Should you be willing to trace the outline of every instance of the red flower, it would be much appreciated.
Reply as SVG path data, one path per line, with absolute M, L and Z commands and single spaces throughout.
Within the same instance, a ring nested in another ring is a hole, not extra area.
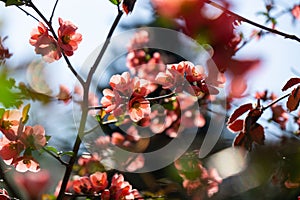
M 50 180 L 50 174 L 49 172 L 45 170 L 42 170 L 36 173 L 31 172 L 23 173 L 19 173 L 15 174 L 14 178 L 15 182 L 25 190 L 30 198 L 31 199 L 41 199 L 41 195 L 48 185 Z
M 144 98 L 142 97 L 135 97 L 131 99 L 128 104 L 128 110 L 130 118 L 135 122 L 136 122 L 142 119 L 146 116 L 150 114 L 151 110 L 150 106 L 150 102 Z
M 72 56 L 75 50 L 77 50 L 78 46 L 78 45 L 82 40 L 82 35 L 78 33 L 76 33 L 77 28 L 72 22 L 68 21 L 63 21 L 60 17 L 59 20 L 59 24 L 60 26 L 58 30 L 58 43 L 60 48 L 63 49 L 64 53 L 68 56 Z
M 42 55 L 45 61 L 50 63 L 61 58 L 61 52 L 56 40 L 52 36 L 48 34 L 48 30 L 46 26 L 41 22 L 40 21 L 38 28 L 33 29 L 31 33 L 30 44 L 35 47 L 35 52 Z
M 292 8 L 291 12 L 294 17 L 299 20 L 300 20 L 300 5 L 296 5 Z
M 94 191 L 99 192 L 105 189 L 108 185 L 107 174 L 104 172 L 105 173 L 97 172 L 91 175 L 90 176 L 90 180 L 93 187 Z
M 43 127 L 39 125 L 37 125 L 32 127 L 30 126 L 26 126 L 22 136 L 21 139 L 21 141 L 25 144 L 26 148 L 31 147 L 29 148 L 36 149 L 40 149 L 47 144 L 46 143 L 45 131 Z
M 24 146 L 22 143 L 13 141 L 14 142 L 10 142 L 7 140 L 5 141 L 9 143 L 2 142 L 5 140 L 4 138 L 0 139 L 2 140 L 0 144 L 0 156 L 5 162 L 5 163 L 9 165 L 16 161 L 20 153 L 24 150 Z M 2 146 L 1 144 L 2 143 Z
M 85 176 L 83 177 L 81 177 L 73 181 L 73 190 L 77 193 L 88 194 L 92 192 L 93 186 L 92 188 L 92 183 L 90 181 L 89 177 Z
M 23 156 L 21 157 L 20 157 L 15 161 L 12 163 L 15 167 L 17 171 L 22 172 L 30 171 L 33 172 L 38 172 L 40 169 L 39 163 L 31 156 Z

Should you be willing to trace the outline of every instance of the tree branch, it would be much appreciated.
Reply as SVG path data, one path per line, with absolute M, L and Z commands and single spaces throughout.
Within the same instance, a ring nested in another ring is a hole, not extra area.
M 39 19 L 38 19 L 34 16 L 19 6 L 17 4 L 16 7 L 26 14 L 26 15 L 31 17 L 38 22 L 39 22 Z
M 58 3 L 58 0 L 56 0 L 55 4 L 52 11 L 49 21 L 52 25 L 52 21 L 55 11 L 56 8 Z
M 279 31 L 275 29 L 270 28 L 257 23 L 239 15 L 231 11 L 219 4 L 209 0 L 207 0 L 206 3 L 212 6 L 221 10 L 225 13 L 234 17 L 238 20 L 249 24 L 255 26 L 259 28 L 275 34 L 282 36 L 287 39 L 296 40 L 294 41 L 300 42 L 300 38 L 294 35 L 293 35 Z
M 84 134 L 84 131 L 87 118 L 89 109 L 88 106 L 88 101 L 90 85 L 94 74 L 110 42 L 110 39 L 118 24 L 123 14 L 123 12 L 118 8 L 118 14 L 108 34 L 104 44 L 95 62 L 91 68 L 88 74 L 87 81 L 82 84 L 83 88 L 83 104 L 81 117 L 80 124 L 78 130 L 78 134 L 77 134 L 75 143 L 73 147 L 73 151 L 74 155 L 71 158 L 68 165 L 63 178 L 61 187 L 58 195 L 57 200 L 62 200 L 65 195 L 65 191 L 71 174 L 73 169 L 73 165 L 74 165 L 77 158 L 78 153 L 81 143 L 81 138 Z

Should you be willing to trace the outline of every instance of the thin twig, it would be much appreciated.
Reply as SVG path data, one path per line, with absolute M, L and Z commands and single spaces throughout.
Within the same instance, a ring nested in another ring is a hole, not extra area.
M 224 7 L 219 4 L 209 0 L 207 0 L 206 3 L 212 6 L 221 10 L 225 13 L 234 17 L 239 21 L 242 21 L 246 23 L 250 24 L 259 28 L 275 34 L 282 36 L 287 39 L 296 40 L 294 41 L 300 42 L 300 38 L 295 35 L 288 34 L 277 30 L 275 29 L 270 28 L 257 23 L 239 15 L 231 11 Z
M 34 16 L 19 6 L 17 4 L 16 7 L 26 14 L 26 15 L 31 17 L 38 22 L 41 20 L 38 19 Z
M 171 97 L 175 95 L 177 93 L 173 92 L 165 95 L 164 95 L 156 97 L 146 97 L 145 99 L 149 101 L 152 101 L 162 99 Z
M 59 0 L 56 0 L 55 5 L 54 6 L 50 17 L 49 22 L 50 23 L 52 24 L 52 21 L 55 11 L 56 8 Z
M 44 151 L 57 160 L 63 165 L 66 166 L 69 164 L 65 162 L 61 159 L 61 157 L 57 155 L 56 155 L 52 152 L 48 150 L 45 148 L 43 148 Z
M 98 125 L 95 126 L 89 130 L 84 132 L 85 136 L 86 135 L 93 132 L 94 131 L 100 126 Z
M 263 111 L 267 109 L 280 101 L 288 97 L 288 95 L 289 97 L 291 93 L 289 93 L 275 100 L 266 106 L 262 108 L 262 112 Z

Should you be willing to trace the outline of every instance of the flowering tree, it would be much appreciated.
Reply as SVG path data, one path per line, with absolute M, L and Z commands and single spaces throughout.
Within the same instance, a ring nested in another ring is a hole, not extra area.
M 276 199 L 296 199 L 299 194 L 300 182 L 299 140 L 300 114 L 296 114 L 300 101 L 300 78 L 295 76 L 282 83 L 283 95 L 279 97 L 268 90 L 247 94 L 249 72 L 259 68 L 262 60 L 237 58 L 235 54 L 255 39 L 262 40 L 271 33 L 296 43 L 300 41 L 297 36 L 277 30 L 278 19 L 284 15 L 291 15 L 294 22 L 300 19 L 300 4 L 279 10 L 275 1 L 264 1 L 265 6 L 259 14 L 266 19 L 266 24 L 259 24 L 231 11 L 232 5 L 231 1 L 186 0 L 152 0 L 151 5 L 154 11 L 151 23 L 129 33 L 130 37 L 112 37 L 122 17 L 137 9 L 136 0 L 110 0 L 117 10 L 117 15 L 102 46 L 88 60 L 89 66 L 84 65 L 84 73 L 74 67 L 69 57 L 74 56 L 84 37 L 73 22 L 59 17 L 55 23 L 55 13 L 59 0 L 55 1 L 50 17 L 45 16 L 32 0 L 1 0 L 5 6 L 17 8 L 37 22 L 30 35 L 29 44 L 33 46 L 35 53 L 41 55 L 39 64 L 28 65 L 30 70 L 46 63 L 53 65 L 61 59 L 79 83 L 73 89 L 61 84 L 57 94 L 53 94 L 45 83 L 30 84 L 18 81 L 10 75 L 14 68 L 7 61 L 14 56 L 5 45 L 6 36 L 0 40 L 1 81 L 0 88 L 0 156 L 2 160 L 0 173 L 3 189 L 0 189 L 0 199 L 100 199 L 105 200 L 120 199 L 241 199 L 245 198 Z M 51 113 L 39 124 L 35 123 L 36 107 L 41 111 L 51 104 L 59 110 L 62 103 L 66 108 L 72 104 L 75 126 L 71 130 L 75 137 L 70 137 L 71 147 L 60 145 L 55 142 L 61 139 L 57 134 L 49 134 L 45 127 L 50 117 L 56 118 Z M 46 165 L 53 162 L 64 167 L 58 181 L 54 177 L 57 172 Z M 240 27 L 244 23 L 251 25 L 255 29 L 247 38 Z M 275 131 L 284 133 L 275 140 L 267 140 L 270 135 Z M 111 51 L 110 46 L 125 50 L 121 56 Z M 30 73 L 33 81 L 39 79 L 38 75 Z M 120 63 L 126 68 L 115 70 Z M 119 47 L 125 39 L 127 47 Z M 41 102 L 38 106 L 32 102 Z M 23 189 L 20 193 L 17 187 Z

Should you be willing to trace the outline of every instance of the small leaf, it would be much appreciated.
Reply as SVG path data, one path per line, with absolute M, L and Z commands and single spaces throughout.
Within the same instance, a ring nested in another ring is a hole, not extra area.
M 245 132 L 240 132 L 235 138 L 233 144 L 234 147 L 239 146 L 244 146 L 244 144 L 246 137 L 244 133 Z
M 45 138 L 46 136 L 46 141 L 49 141 L 51 137 L 51 136 L 46 135 Z
M 297 88 L 293 90 L 291 94 L 289 96 L 287 103 L 287 108 L 288 108 L 290 112 L 296 110 L 298 108 L 300 100 L 300 87 L 298 86 Z
M 119 4 L 119 0 L 111 0 L 109 1 L 115 5 L 118 5 Z
M 59 154 L 59 152 L 55 147 L 51 146 L 45 146 L 44 149 L 57 155 Z
M 233 132 L 238 132 L 243 130 L 244 122 L 244 120 L 238 119 L 240 120 L 236 120 L 228 126 L 228 129 Z
M 245 120 L 245 124 L 244 125 L 245 127 L 245 131 L 248 132 L 261 116 L 262 114 L 262 110 L 258 108 L 254 108 L 256 109 L 251 110 L 248 114 Z
M 253 141 L 257 143 L 258 144 L 263 145 L 264 143 L 265 137 L 264 132 L 264 128 L 259 124 L 257 123 L 253 126 L 252 126 L 248 134 L 249 134 Z
M 133 9 L 136 2 L 136 0 L 123 0 L 123 2 L 122 6 L 125 13 L 128 14 L 131 12 L 132 12 Z
M 5 0 L 7 1 L 3 1 L 6 2 L 5 6 L 9 6 L 18 5 L 18 6 L 26 4 L 21 0 Z
M 300 83 L 300 78 L 290 78 L 292 79 L 288 80 L 284 87 L 283 86 L 282 91 L 284 91 L 290 88 L 295 85 Z
M 247 103 L 249 104 L 245 104 L 236 109 L 228 120 L 227 124 L 229 124 L 235 121 L 235 120 L 246 112 L 252 109 L 253 107 L 251 103 Z
M 74 152 L 72 151 L 65 151 L 67 152 L 63 152 L 59 155 L 62 156 L 66 155 L 72 157 L 74 154 Z
M 28 119 L 29 115 L 28 117 L 28 113 L 30 108 L 30 104 L 28 104 L 23 108 L 22 115 L 22 123 L 25 124 Z

